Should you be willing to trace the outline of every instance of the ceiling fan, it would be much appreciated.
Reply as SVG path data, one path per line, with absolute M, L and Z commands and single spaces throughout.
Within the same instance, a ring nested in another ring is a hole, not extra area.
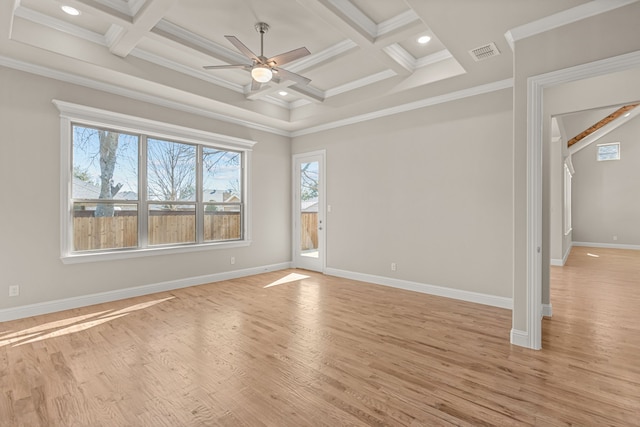
M 204 66 L 205 69 L 230 69 L 237 68 L 250 70 L 252 77 L 251 91 L 260 89 L 262 83 L 266 83 L 272 80 L 277 83 L 283 80 L 290 80 L 303 85 L 308 84 L 311 80 L 298 74 L 280 68 L 280 66 L 311 54 L 305 46 L 270 58 L 265 58 L 263 50 L 263 41 L 264 35 L 269 29 L 269 25 L 263 22 L 258 22 L 255 26 L 256 31 L 260 33 L 260 56 L 256 55 L 237 38 L 235 36 L 225 35 L 225 38 L 239 50 L 243 54 L 252 61 L 252 65 L 242 64 L 237 64 L 213 66 Z

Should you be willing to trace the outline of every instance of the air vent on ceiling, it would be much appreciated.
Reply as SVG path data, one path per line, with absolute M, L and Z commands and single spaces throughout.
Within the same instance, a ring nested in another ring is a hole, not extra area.
M 494 56 L 500 55 L 500 52 L 494 42 L 475 48 L 469 51 L 470 55 L 473 57 L 476 62 L 487 59 Z

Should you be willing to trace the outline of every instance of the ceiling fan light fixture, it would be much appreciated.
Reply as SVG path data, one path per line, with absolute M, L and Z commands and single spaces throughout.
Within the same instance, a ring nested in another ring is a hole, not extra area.
M 273 75 L 272 70 L 267 67 L 260 66 L 256 66 L 251 70 L 251 74 L 253 79 L 260 83 L 264 83 L 268 82 L 272 79 Z

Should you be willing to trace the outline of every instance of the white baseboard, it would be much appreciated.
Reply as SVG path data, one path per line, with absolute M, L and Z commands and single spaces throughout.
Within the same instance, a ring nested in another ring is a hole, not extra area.
M 574 243 L 572 242 L 571 242 L 568 247 L 564 254 L 562 259 L 551 259 L 549 263 L 553 266 L 563 266 L 565 265 Z
M 503 308 L 512 309 L 513 303 L 511 298 L 496 296 L 457 289 L 425 284 L 380 276 L 354 272 L 331 268 L 327 268 L 324 274 L 340 277 L 381 285 L 433 295 L 439 296 Z
M 291 268 L 291 262 L 256 267 L 181 279 L 129 288 L 45 302 L 9 308 L 0 310 L 0 322 L 23 318 L 71 309 L 145 295 L 214 282 L 244 277 L 266 272 Z
M 512 328 L 510 336 L 511 334 L 510 340 L 511 344 L 516 345 L 523 347 L 529 348 L 529 336 L 527 332 L 519 330 L 513 329 Z
M 542 316 L 545 317 L 552 317 L 552 305 L 550 304 L 542 304 Z
M 600 248 L 623 249 L 636 250 L 640 250 L 640 245 L 616 244 L 603 243 L 585 242 L 573 242 L 573 246 L 593 247 Z

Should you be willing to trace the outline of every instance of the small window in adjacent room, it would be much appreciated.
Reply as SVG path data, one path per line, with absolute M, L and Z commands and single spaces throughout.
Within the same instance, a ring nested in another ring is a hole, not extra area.
M 614 143 L 598 144 L 597 147 L 597 161 L 620 160 L 620 145 L 619 141 Z

